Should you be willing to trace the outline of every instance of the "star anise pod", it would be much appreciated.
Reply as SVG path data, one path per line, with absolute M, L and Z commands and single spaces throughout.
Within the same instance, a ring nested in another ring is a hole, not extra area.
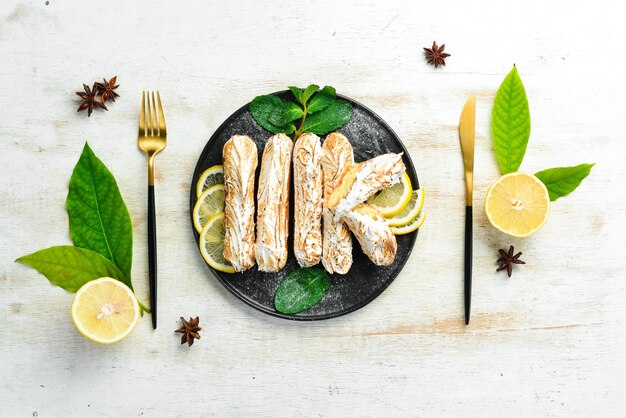
M 432 48 L 423 48 L 425 52 L 426 58 L 428 63 L 435 66 L 436 69 L 440 65 L 445 66 L 445 59 L 451 55 L 443 52 L 445 48 L 445 44 L 442 44 L 439 48 L 436 43 L 437 42 L 433 42 Z
M 104 103 L 109 99 L 114 102 L 116 97 L 120 97 L 118 93 L 113 91 L 120 86 L 116 84 L 116 75 L 107 82 L 107 80 L 103 78 L 103 83 L 96 83 L 97 89 L 100 94 L 102 98 L 102 102 Z
M 500 258 L 496 261 L 501 264 L 496 271 L 500 271 L 506 269 L 509 277 L 511 277 L 512 273 L 513 264 L 527 264 L 518 258 L 522 255 L 522 252 L 518 252 L 518 253 L 514 255 L 514 247 L 511 245 L 507 253 L 504 249 L 499 249 Z
M 84 111 L 82 110 L 88 109 L 88 118 L 94 109 L 98 107 L 103 109 L 108 110 L 104 103 L 100 102 L 97 98 L 97 86 L 95 82 L 91 89 L 85 84 L 83 84 L 84 92 L 77 92 L 75 93 L 83 99 L 83 103 L 78 107 L 77 112 Z
M 199 331 L 203 328 L 199 326 L 199 317 L 194 318 L 196 319 L 189 318 L 189 321 L 186 321 L 183 317 L 179 317 L 183 324 L 183 327 L 175 331 L 175 332 L 184 334 L 181 337 L 181 345 L 187 343 L 189 347 L 194 343 L 194 339 L 200 339 Z

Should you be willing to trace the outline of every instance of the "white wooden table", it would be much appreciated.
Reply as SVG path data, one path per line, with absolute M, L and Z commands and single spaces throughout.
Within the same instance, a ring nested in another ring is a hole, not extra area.
M 171 416 L 375 417 L 382 416 L 619 416 L 626 410 L 625 301 L 624 259 L 626 90 L 623 15 L 616 2 L 449 2 L 299 1 L 186 2 L 138 1 L 117 3 L 51 0 L 21 1 L 0 2 L 0 179 L 0 417 Z M 311 82 L 330 85 L 371 107 L 391 125 L 407 145 L 427 194 L 427 218 L 407 267 L 388 290 L 366 308 L 342 318 L 316 323 L 294 323 L 269 317 L 244 305 L 212 278 L 194 245 L 188 214 L 189 183 L 199 152 L 223 119 L 256 95 Z M 127 340 L 111 346 L 98 346 L 78 335 L 68 313 L 73 294 L 53 286 L 35 271 L 12 260 L 47 246 L 70 243 L 64 204 L 71 172 L 86 139 L 116 176 L 132 217 L 135 236 L 133 278 L 139 297 L 148 301 L 146 246 L 146 160 L 135 145 L 141 89 L 161 89 L 169 129 L 169 146 L 157 160 L 160 326 L 155 333 L 146 316 Z M 491 145 L 490 116 L 495 90 L 516 62 L 530 98 L 532 137 L 522 169 L 531 172 L 550 167 L 595 162 L 597 167 L 577 191 L 555 203 L 546 227 L 528 239 L 509 239 L 490 226 L 481 207 L 487 186 L 499 175 Z M 476 165 L 473 323 L 462 325 L 464 186 L 457 125 L 463 102 L 474 91 L 478 96 Z M 75 113 L 80 85 L 117 75 L 121 97 L 106 113 Z M 516 269 L 511 279 L 495 271 L 497 250 L 514 244 L 528 264 Z M 202 339 L 190 349 L 179 346 L 178 316 L 201 316 Z M 436 39 L 452 54 L 445 69 L 426 66 L 422 50 Z

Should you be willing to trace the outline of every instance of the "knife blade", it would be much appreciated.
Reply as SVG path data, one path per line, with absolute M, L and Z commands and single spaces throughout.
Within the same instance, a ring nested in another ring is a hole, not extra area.
M 475 120 L 476 96 L 472 95 L 465 104 L 461 114 L 459 125 L 459 134 L 463 158 L 466 184 L 466 208 L 465 231 L 464 281 L 464 291 L 465 323 L 469 326 L 471 307 L 472 281 L 472 249 L 473 245 L 472 232 L 473 226 L 472 217 L 473 187 L 474 154 L 475 142 Z

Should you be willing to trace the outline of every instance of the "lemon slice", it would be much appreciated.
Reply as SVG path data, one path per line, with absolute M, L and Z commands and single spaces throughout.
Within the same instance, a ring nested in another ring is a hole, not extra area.
M 97 343 L 108 344 L 116 342 L 127 336 L 134 328 L 139 318 L 140 312 L 138 302 L 131 289 L 123 283 L 110 277 L 103 277 L 86 283 L 76 292 L 71 308 L 71 316 L 74 323 L 80 333 L 87 338 Z
M 485 200 L 485 210 L 488 218 L 492 225 L 504 233 L 517 237 L 526 237 L 540 229 L 548 218 L 550 203 L 548 191 L 544 184 L 534 175 L 516 172 L 505 175 L 492 184 L 488 190 Z
M 204 191 L 209 188 L 217 184 L 224 184 L 223 169 L 223 165 L 214 165 L 203 172 L 198 181 L 196 185 L 196 195 L 198 199 Z
M 371 197 L 367 201 L 367 203 L 376 208 L 383 216 L 388 217 L 398 214 L 405 208 L 411 199 L 412 191 L 411 181 L 407 173 L 405 172 L 398 183 L 386 189 Z
M 200 233 L 208 220 L 217 213 L 224 211 L 224 184 L 216 184 L 204 191 L 200 196 L 193 209 L 193 220 L 196 230 Z
M 224 213 L 220 212 L 210 218 L 202 230 L 199 240 L 200 251 L 205 261 L 214 269 L 227 273 L 235 273 L 233 266 L 225 259 L 223 254 L 224 250 L 224 236 L 225 232 L 224 223 Z
M 424 201 L 424 193 L 423 189 L 413 190 L 410 200 L 404 209 L 400 212 L 395 215 L 388 217 L 388 222 L 389 226 L 393 226 L 398 227 L 406 225 L 410 223 L 418 216 L 421 211 L 423 207 Z
M 392 232 L 396 235 L 404 235 L 415 231 L 422 226 L 425 220 L 426 216 L 424 212 L 420 212 L 411 222 L 405 225 L 397 227 L 392 226 L 391 228 Z

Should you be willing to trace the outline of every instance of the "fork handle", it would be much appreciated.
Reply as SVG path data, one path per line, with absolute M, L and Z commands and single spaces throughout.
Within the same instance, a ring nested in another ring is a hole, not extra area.
M 150 298 L 152 324 L 154 330 L 157 326 L 157 256 L 156 227 L 156 217 L 155 204 L 154 185 L 148 185 L 148 240 L 149 276 Z
M 473 241 L 472 236 L 473 222 L 472 215 L 473 213 L 472 206 L 467 205 L 466 208 L 465 231 L 465 245 L 464 268 L 464 297 L 465 319 L 465 324 L 469 326 L 471 307 L 472 285 L 472 260 L 473 256 L 472 253 Z

